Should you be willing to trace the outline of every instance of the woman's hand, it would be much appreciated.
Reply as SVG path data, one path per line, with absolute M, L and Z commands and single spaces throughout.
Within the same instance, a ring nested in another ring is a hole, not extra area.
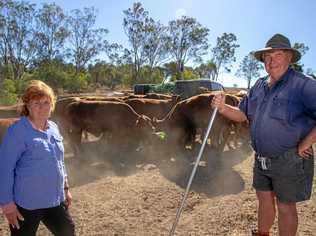
M 2 207 L 3 213 L 5 216 L 8 222 L 12 227 L 12 228 L 16 228 L 19 229 L 20 227 L 18 220 L 23 221 L 25 220 L 17 208 L 14 202 L 12 202 Z
M 66 188 L 65 191 L 65 199 L 66 197 L 65 203 L 68 208 L 71 206 L 72 202 L 72 196 L 68 188 Z

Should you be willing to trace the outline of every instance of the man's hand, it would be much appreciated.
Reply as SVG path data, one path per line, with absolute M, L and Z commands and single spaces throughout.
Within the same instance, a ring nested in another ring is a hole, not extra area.
M 306 145 L 305 146 L 304 142 L 301 142 L 298 146 L 298 155 L 303 158 L 308 158 L 312 156 L 313 156 L 314 153 L 313 150 L 312 146 Z
M 212 107 L 215 108 L 217 107 L 219 112 L 222 113 L 224 111 L 225 107 L 225 100 L 226 96 L 222 91 L 221 93 L 217 93 L 216 96 L 215 94 L 212 100 Z
M 14 228 L 20 229 L 20 226 L 18 220 L 23 221 L 24 221 L 24 219 L 20 212 L 18 210 L 15 204 L 15 203 L 12 202 L 2 207 L 3 213 L 5 216 L 9 224 Z

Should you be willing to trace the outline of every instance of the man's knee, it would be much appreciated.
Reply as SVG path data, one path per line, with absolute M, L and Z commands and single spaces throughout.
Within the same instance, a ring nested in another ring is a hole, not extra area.
M 260 203 L 272 204 L 274 205 L 275 200 L 275 196 L 274 192 L 270 191 L 258 191 L 257 189 L 256 194 L 258 199 Z
M 277 206 L 279 214 L 282 215 L 296 214 L 297 210 L 296 209 L 296 203 L 294 202 L 289 203 L 285 203 L 278 201 L 277 202 Z

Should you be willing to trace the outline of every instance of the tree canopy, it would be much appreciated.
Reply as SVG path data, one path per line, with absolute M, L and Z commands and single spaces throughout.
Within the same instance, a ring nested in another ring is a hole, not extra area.
M 210 41 L 210 29 L 202 25 L 196 18 L 185 16 L 171 20 L 164 25 L 157 19 L 153 19 L 148 11 L 138 2 L 133 3 L 131 7 L 123 11 L 122 26 L 129 44 L 125 47 L 116 42 L 110 42 L 107 36 L 111 33 L 105 28 L 96 26 L 98 11 L 93 7 L 66 11 L 55 3 L 47 3 L 39 5 L 24 1 L 2 0 L 0 4 L 0 103 L 14 103 L 21 92 L 26 81 L 33 79 L 39 79 L 45 81 L 57 91 L 79 92 L 84 91 L 93 91 L 100 87 L 114 89 L 118 87 L 123 88 L 129 88 L 136 83 L 159 83 L 166 81 L 184 79 L 208 78 L 212 80 L 217 80 L 221 72 L 230 73 L 236 60 L 236 52 L 239 47 L 238 40 L 235 34 L 226 32 L 216 38 L 216 44 L 211 48 Z M 245 56 L 240 63 L 237 75 L 247 79 L 248 88 L 263 67 L 249 55 Z M 310 49 L 303 43 L 295 43 L 294 47 L 304 54 Z M 297 70 L 304 71 L 304 64 L 297 63 L 292 66 Z M 315 79 L 315 72 L 309 67 L 306 73 Z

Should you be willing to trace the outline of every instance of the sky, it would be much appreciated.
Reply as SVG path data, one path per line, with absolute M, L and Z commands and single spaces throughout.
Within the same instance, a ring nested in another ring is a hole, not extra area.
M 316 22 L 315 18 L 316 6 L 316 1 L 312 0 L 206 0 L 142 0 L 141 2 L 145 10 L 149 11 L 149 16 L 155 20 L 167 25 L 170 20 L 173 20 L 184 15 L 196 18 L 199 23 L 210 29 L 209 36 L 209 40 L 211 47 L 215 47 L 216 39 L 224 33 L 234 33 L 237 37 L 237 42 L 240 46 L 236 52 L 236 62 L 234 63 L 232 73 L 220 75 L 220 82 L 227 87 L 237 83 L 240 87 L 246 87 L 246 81 L 235 76 L 235 71 L 243 57 L 253 50 L 264 48 L 266 41 L 276 33 L 280 33 L 288 37 L 293 45 L 296 42 L 303 43 L 310 48 L 300 61 L 304 65 L 304 69 L 311 68 L 316 74 Z M 54 2 L 68 12 L 73 9 L 81 9 L 85 7 L 95 7 L 98 11 L 96 27 L 102 27 L 109 30 L 107 37 L 108 42 L 116 42 L 121 44 L 125 47 L 129 47 L 127 37 L 124 32 L 122 24 L 124 16 L 123 11 L 131 7 L 135 1 L 127 0 L 57 0 L 53 1 L 47 0 L 28 0 L 37 4 Z M 210 56 L 205 59 L 211 59 Z

